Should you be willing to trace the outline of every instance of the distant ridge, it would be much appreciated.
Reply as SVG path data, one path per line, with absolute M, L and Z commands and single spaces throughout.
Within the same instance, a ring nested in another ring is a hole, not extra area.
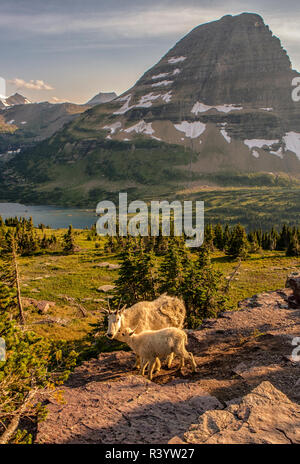
M 111 101 L 117 97 L 117 95 L 115 92 L 111 92 L 107 93 L 100 92 L 86 103 L 88 105 L 94 105 L 106 103 Z

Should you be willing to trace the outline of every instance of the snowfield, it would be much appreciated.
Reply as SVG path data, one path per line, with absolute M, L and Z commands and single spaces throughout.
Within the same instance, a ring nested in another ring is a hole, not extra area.
M 129 104 L 130 101 L 132 96 L 130 93 L 129 95 L 120 98 L 115 101 L 125 101 L 124 105 L 117 111 L 116 111 L 112 114 L 117 115 L 119 115 L 124 114 L 131 109 L 135 107 L 133 106 L 130 107 Z
M 168 63 L 173 64 L 175 64 L 183 61 L 187 58 L 183 56 L 179 56 L 181 57 L 173 57 L 168 60 Z
M 205 124 L 200 122 L 201 121 L 189 123 L 188 121 L 184 121 L 179 124 L 175 124 L 174 126 L 177 130 L 185 133 L 186 137 L 191 138 L 196 138 L 200 136 L 205 130 L 206 129 L 206 125 Z
M 103 125 L 103 129 L 110 130 L 110 133 L 111 135 L 115 133 L 118 129 L 122 127 L 121 121 L 120 123 L 119 121 L 114 123 L 109 126 L 108 125 L 104 126 Z
M 279 140 L 274 140 L 256 139 L 247 139 L 245 140 L 244 141 L 245 146 L 246 145 L 251 149 L 255 147 L 258 148 L 262 148 L 265 146 L 271 147 L 273 145 L 279 143 Z
M 135 132 L 139 134 L 142 133 L 149 135 L 151 135 L 155 132 L 152 128 L 152 124 L 151 123 L 147 123 L 143 120 L 142 120 L 130 128 L 125 129 L 125 132 L 130 133 L 135 131 Z
M 170 91 L 166 93 L 161 95 L 161 99 L 162 98 L 164 102 L 169 103 L 171 101 L 172 95 L 172 91 Z
M 292 132 L 288 132 L 283 138 L 285 144 L 286 150 L 292 151 L 292 152 L 296 154 L 297 158 L 300 159 L 300 133 Z
M 221 129 L 220 131 L 222 135 L 227 142 L 227 143 L 231 143 L 231 137 L 230 137 L 225 129 Z
M 168 72 L 164 73 L 163 73 L 153 76 L 152 75 L 152 80 L 154 80 L 162 78 L 168 75 L 170 73 Z
M 152 84 L 152 87 L 165 86 L 171 85 L 174 81 L 169 81 L 165 80 L 163 81 L 162 81 L 155 83 Z
M 214 109 L 220 112 L 228 113 L 232 111 L 239 111 L 243 109 L 243 107 L 240 107 L 229 104 L 213 106 L 210 106 L 200 102 L 196 102 L 193 107 L 191 111 L 193 113 L 196 115 L 199 113 L 203 113 L 208 111 L 212 109 Z

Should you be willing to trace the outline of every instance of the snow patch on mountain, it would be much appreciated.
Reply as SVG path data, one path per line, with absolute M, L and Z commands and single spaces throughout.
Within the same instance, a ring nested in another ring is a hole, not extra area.
M 140 98 L 139 103 L 135 106 L 140 107 L 148 107 L 152 106 L 152 101 L 153 101 L 157 100 L 160 96 L 160 94 L 155 94 L 152 92 L 150 93 L 145 95 Z
M 177 68 L 173 71 L 172 75 L 177 75 L 182 71 L 178 68 Z
M 254 148 L 254 147 L 258 148 L 262 148 L 265 146 L 271 147 L 273 145 L 279 143 L 279 140 L 274 140 L 256 139 L 246 139 L 245 141 L 244 139 L 244 144 L 248 146 L 250 150 Z
M 116 111 L 112 114 L 117 115 L 125 114 L 128 110 L 129 110 L 135 107 L 133 106 L 129 107 L 129 103 L 132 97 L 132 95 L 130 94 L 123 97 L 119 98 L 115 101 L 125 101 L 124 105 L 117 111 Z
M 203 113 L 208 111 L 212 109 L 214 109 L 220 112 L 228 113 L 232 111 L 239 111 L 243 109 L 243 107 L 236 106 L 231 104 L 218 105 L 214 106 L 210 106 L 200 102 L 196 102 L 193 107 L 191 111 L 193 113 L 196 115 L 199 113 Z
M 293 151 L 291 152 L 295 153 L 299 160 L 300 158 L 300 133 L 292 132 L 285 133 L 287 134 L 283 137 L 283 139 L 285 144 L 286 150 Z
M 174 126 L 177 130 L 185 133 L 186 137 L 191 138 L 196 138 L 200 136 L 205 130 L 206 129 L 206 125 L 205 124 L 200 122 L 201 121 L 189 123 L 188 121 L 183 121 L 179 124 L 175 124 Z
M 171 101 L 172 95 L 172 91 L 170 91 L 166 93 L 161 95 L 162 100 L 167 103 L 169 103 Z
M 273 111 L 273 108 L 260 108 L 260 110 L 269 111 Z
M 147 135 L 151 135 L 155 132 L 152 128 L 152 124 L 151 123 L 147 123 L 143 120 L 142 120 L 130 128 L 125 129 L 125 132 L 130 133 L 134 131 L 139 134 L 139 133 L 143 133 Z
M 172 64 L 176 64 L 176 63 L 184 61 L 187 58 L 183 56 L 179 56 L 181 57 L 173 57 L 168 60 L 168 63 Z
M 231 137 L 230 137 L 225 129 L 221 129 L 220 131 L 222 135 L 227 142 L 227 143 L 231 143 Z
M 103 129 L 110 130 L 111 135 L 115 133 L 118 129 L 122 127 L 121 121 L 120 123 L 119 121 L 114 123 L 109 126 L 107 125 L 103 127 Z
M 166 80 L 162 81 L 155 83 L 152 84 L 152 87 L 165 86 L 171 85 L 173 82 L 174 81 L 169 81 Z
M 281 146 L 277 151 L 270 151 L 270 153 L 275 155 L 281 158 L 282 160 L 283 158 L 283 150 Z
M 153 76 L 152 75 L 152 80 L 154 80 L 162 78 L 168 75 L 170 73 L 168 72 L 164 73 L 161 73 L 157 75 Z

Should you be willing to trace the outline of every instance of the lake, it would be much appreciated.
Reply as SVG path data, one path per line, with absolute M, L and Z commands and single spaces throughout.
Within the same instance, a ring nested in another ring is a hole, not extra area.
M 0 215 L 4 219 L 11 217 L 24 217 L 29 218 L 31 215 L 35 226 L 41 223 L 54 229 L 63 228 L 67 228 L 71 223 L 74 228 L 83 229 L 87 227 L 89 228 L 98 220 L 94 210 L 57 207 L 48 205 L 46 206 L 41 205 L 37 206 L 29 206 L 16 203 L 0 203 Z

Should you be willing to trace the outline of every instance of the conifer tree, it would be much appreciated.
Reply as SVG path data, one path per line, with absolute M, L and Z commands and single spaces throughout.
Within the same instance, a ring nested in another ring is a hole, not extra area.
M 184 267 L 186 263 L 187 259 L 187 252 L 185 249 L 184 245 L 181 244 L 173 238 L 170 242 L 169 248 L 164 256 L 159 269 L 159 277 L 160 285 L 159 287 L 160 293 L 167 293 L 171 295 L 177 295 L 182 285 L 184 278 Z
M 229 228 L 228 224 L 226 224 L 223 235 L 223 249 L 227 249 L 225 248 L 228 246 L 230 239 L 231 234 Z
M 233 228 L 229 242 L 225 253 L 233 258 L 238 258 L 245 259 L 247 255 L 249 248 L 249 243 L 247 237 L 246 231 L 245 231 L 244 227 L 239 224 Z
M 204 234 L 204 241 L 203 245 L 209 249 L 209 251 L 213 251 L 214 249 L 214 238 L 215 238 L 213 226 L 210 224 L 209 224 L 205 227 Z
M 281 231 L 277 244 L 277 250 L 281 250 L 282 251 L 287 249 L 289 244 L 290 231 L 289 230 L 288 226 L 285 224 L 284 224 Z
M 214 246 L 221 251 L 223 251 L 224 247 L 224 242 L 223 229 L 221 224 L 219 223 L 215 226 L 214 231 Z
M 297 234 L 298 233 L 294 233 L 290 239 L 288 247 L 286 252 L 286 256 L 291 257 L 299 257 L 300 255 L 300 247 L 299 240 Z
M 76 249 L 74 234 L 74 231 L 72 225 L 70 225 L 68 231 L 64 236 L 64 252 L 69 253 L 74 253 Z

